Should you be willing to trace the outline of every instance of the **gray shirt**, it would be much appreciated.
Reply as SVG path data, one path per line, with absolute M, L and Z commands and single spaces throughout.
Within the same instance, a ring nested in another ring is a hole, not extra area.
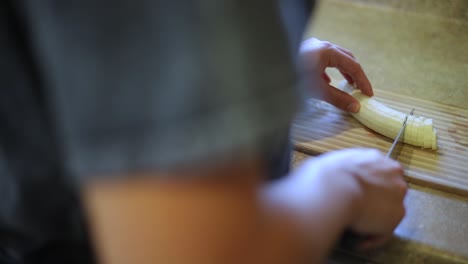
M 78 261 L 76 256 L 89 256 L 87 238 L 77 194 L 81 183 L 96 175 L 109 176 L 140 170 L 165 169 L 202 162 L 214 157 L 229 159 L 238 154 L 260 154 L 275 162 L 284 144 L 297 99 L 294 59 L 309 11 L 306 1 L 223 1 L 215 0 L 193 1 L 98 1 L 94 0 L 66 1 L 9 0 L 0 2 L 0 149 L 0 257 L 15 263 L 39 263 L 41 258 L 52 264 L 54 257 L 66 253 L 80 263 L 93 261 L 88 258 Z M 58 256 L 56 262 L 66 263 Z

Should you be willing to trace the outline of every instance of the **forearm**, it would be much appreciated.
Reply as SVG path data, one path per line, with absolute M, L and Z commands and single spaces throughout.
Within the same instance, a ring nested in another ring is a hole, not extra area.
M 188 181 L 143 180 L 138 182 L 94 185 L 86 191 L 86 199 L 99 255 L 105 263 L 153 263 L 157 262 L 172 263 L 298 263 L 322 260 L 343 228 L 348 211 L 339 198 L 319 195 L 311 204 L 301 204 L 299 197 L 292 196 L 297 193 L 288 180 L 261 186 L 258 181 L 246 179 L 256 179 L 260 170 L 249 168 L 231 170 L 222 170 L 226 174 L 234 174 L 227 179 L 238 179 L 224 182 L 219 180 Z M 309 191 L 319 190 L 319 186 Z
M 296 248 L 301 253 L 296 256 L 301 256 L 308 259 L 308 263 L 319 263 L 324 259 L 352 219 L 356 201 L 353 196 L 349 191 L 338 190 L 324 182 L 312 182 L 309 184 L 297 184 L 293 183 L 294 179 L 290 178 L 281 182 L 275 183 L 266 187 L 263 191 L 263 202 L 268 209 L 266 214 L 271 214 L 270 221 L 276 221 L 277 227 L 272 227 L 271 229 L 279 228 L 284 230 L 295 242 Z M 301 186 L 304 190 L 299 190 Z M 292 177 L 299 176 L 294 174 Z

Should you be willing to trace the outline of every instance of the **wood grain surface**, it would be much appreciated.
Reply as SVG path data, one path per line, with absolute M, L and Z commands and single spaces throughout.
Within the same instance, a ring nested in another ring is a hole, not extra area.
M 437 131 L 438 141 L 438 150 L 423 149 L 406 144 L 401 144 L 396 151 L 398 155 L 397 159 L 405 166 L 405 174 L 409 182 L 441 190 L 468 196 L 468 110 L 435 103 L 415 98 L 411 98 L 382 90 L 375 89 L 374 93 L 377 100 L 396 110 L 407 113 L 414 107 L 415 111 L 414 115 L 433 119 L 434 127 Z M 330 151 L 353 147 L 361 147 L 376 148 L 386 153 L 392 144 L 392 140 L 380 135 L 365 127 L 350 115 L 328 104 L 319 102 L 309 102 L 305 111 L 297 116 L 292 128 L 292 134 L 296 150 L 311 155 L 316 155 Z

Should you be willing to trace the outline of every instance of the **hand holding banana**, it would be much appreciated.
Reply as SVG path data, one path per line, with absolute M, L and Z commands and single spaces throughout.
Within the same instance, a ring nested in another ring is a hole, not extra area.
M 364 95 L 371 96 L 373 95 L 372 87 L 364 71 L 351 52 L 341 47 L 325 41 L 321 41 L 315 38 L 310 38 L 302 43 L 300 50 L 302 70 L 305 78 L 312 81 L 313 94 L 316 98 L 321 99 L 345 111 L 354 113 L 359 111 L 360 102 L 348 94 L 330 85 L 331 80 L 329 76 L 325 73 L 325 69 L 329 67 L 337 68 L 348 82 L 357 85 Z
M 402 125 L 405 114 L 390 108 L 370 97 L 373 95 L 373 89 L 364 71 L 351 52 L 339 46 L 315 38 L 311 38 L 303 42 L 300 49 L 302 70 L 306 79 L 312 80 L 313 95 L 345 111 L 350 112 L 359 121 L 367 127 L 387 137 L 394 139 Z M 405 131 L 404 138 L 405 143 L 426 148 L 437 149 L 437 138 L 432 119 L 414 116 L 408 117 L 408 125 Z M 331 80 L 324 70 L 329 67 L 333 67 L 339 70 L 347 82 L 342 82 L 340 85 L 342 89 L 338 89 L 330 85 Z M 353 84 L 355 84 L 358 90 L 354 89 Z M 348 89 L 350 93 L 343 91 Z

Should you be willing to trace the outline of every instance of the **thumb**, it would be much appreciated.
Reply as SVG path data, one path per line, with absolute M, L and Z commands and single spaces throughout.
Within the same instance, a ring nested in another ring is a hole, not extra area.
M 325 84 L 328 86 L 324 95 L 323 100 L 333 105 L 338 108 L 348 112 L 352 112 L 355 113 L 359 111 L 360 107 L 360 105 L 358 101 L 353 97 L 347 93 L 332 86 L 328 84 Z

